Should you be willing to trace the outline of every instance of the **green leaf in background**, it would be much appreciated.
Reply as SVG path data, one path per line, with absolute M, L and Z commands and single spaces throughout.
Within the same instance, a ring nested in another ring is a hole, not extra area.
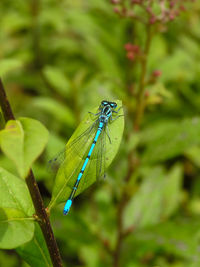
M 182 154 L 189 148 L 200 144 L 200 118 L 198 117 L 191 118 L 185 119 L 181 121 L 176 121 L 161 123 L 157 125 L 153 125 L 144 131 L 141 135 L 141 143 L 146 145 L 146 149 L 143 155 L 142 161 L 145 163 L 153 163 L 163 161 Z
M 41 109 L 45 111 L 54 117 L 54 119 L 58 120 L 59 122 L 64 124 L 68 126 L 69 127 L 74 127 L 75 125 L 75 117 L 73 113 L 70 108 L 55 100 L 51 98 L 39 97 L 40 98 L 36 98 L 33 102 L 34 106 Z
M 37 224 L 35 226 L 35 230 L 33 238 L 31 241 L 17 248 L 17 251 L 20 256 L 32 267 L 48 267 L 52 266 L 52 265 L 48 251 L 46 245 L 44 238 L 42 234 L 41 230 Z
M 30 196 L 25 181 L 22 179 L 13 175 L 7 171 L 0 167 L 0 248 L 14 248 L 24 243 L 29 241 L 33 236 L 34 228 L 34 223 L 33 218 L 29 217 L 34 213 L 34 210 Z
M 0 131 L 0 143 L 2 151 L 13 161 L 17 169 L 19 174 L 22 178 L 26 177 L 35 159 L 40 155 L 44 148 L 47 142 L 48 138 L 48 132 L 44 126 L 39 122 L 33 119 L 27 118 L 21 118 L 16 121 L 12 120 L 8 121 L 4 130 Z
M 178 165 L 173 167 L 167 175 L 164 171 L 162 167 L 156 167 L 150 171 L 149 169 L 140 188 L 136 194 L 132 198 L 127 206 L 126 206 L 124 214 L 124 222 L 125 228 L 132 226 L 139 228 L 147 227 L 147 226 L 155 224 L 159 222 L 164 218 L 168 217 L 173 214 L 180 202 L 181 184 L 181 180 L 182 176 L 181 167 Z
M 187 53 L 185 50 L 180 47 L 178 47 L 178 49 L 174 51 L 174 53 L 164 59 L 160 62 L 159 67 L 162 71 L 162 73 L 161 80 L 167 82 L 167 81 L 180 80 L 192 80 L 194 76 L 193 72 L 195 71 L 195 67 L 193 63 L 193 58 L 192 60 L 191 54 Z
M 80 158 L 77 152 L 77 157 L 69 158 L 68 162 L 65 161 L 58 171 L 55 182 L 52 195 L 50 206 L 51 207 L 57 203 L 65 201 L 69 195 L 74 184 L 77 178 L 77 176 L 84 162 L 84 159 Z M 124 127 L 124 117 L 122 116 L 112 123 L 109 123 L 109 133 L 112 141 L 111 145 L 107 136 L 106 137 L 106 169 L 110 165 L 114 158 L 119 148 L 121 141 L 123 133 Z M 88 175 L 86 171 L 82 179 L 81 179 L 79 187 L 77 191 L 76 196 L 87 188 L 96 181 L 96 159 L 90 159 L 90 171 Z M 95 122 L 91 118 L 90 114 L 87 114 L 74 133 L 68 142 L 68 144 L 74 140 L 75 138 L 79 136 Z M 122 102 L 118 100 L 114 102 L 118 103 L 118 107 L 122 107 Z M 93 109 L 92 108 L 91 112 L 96 113 L 98 108 L 97 107 Z M 123 115 L 123 109 L 120 110 L 118 115 Z M 97 144 L 98 147 L 98 141 Z
M 80 256 L 82 260 L 83 260 L 87 267 L 92 267 L 97 266 L 99 261 L 98 248 L 93 245 L 88 245 L 84 244 L 86 245 L 81 246 L 80 251 Z
M 70 89 L 70 83 L 66 76 L 62 71 L 62 70 L 56 67 L 50 66 L 46 66 L 43 71 L 45 77 L 50 85 L 51 86 L 53 86 L 61 95 L 65 97 L 68 95 L 69 95 Z
M 1 77 L 5 75 L 9 72 L 17 69 L 21 67 L 22 67 L 23 64 L 21 60 L 10 58 L 6 58 L 8 59 L 4 59 L 0 61 L 0 75 Z
M 191 147 L 184 153 L 186 157 L 198 167 L 200 167 L 200 147 L 198 146 L 195 146 Z
M 162 205 L 162 219 L 165 218 L 167 218 L 173 214 L 174 214 L 178 207 L 179 207 L 181 199 L 181 191 L 183 175 L 183 169 L 181 165 L 177 164 L 166 174 L 165 180 L 163 196 Z
M 142 247 L 149 252 L 149 251 L 158 250 L 164 249 L 165 253 L 172 255 L 181 257 L 188 260 L 187 264 L 181 265 L 182 266 L 193 266 L 198 267 L 200 263 L 199 248 L 200 224 L 198 218 L 184 218 L 177 220 L 164 222 L 154 226 L 148 227 L 147 229 L 143 229 L 135 233 L 127 239 L 127 246 L 133 248 L 134 246 L 136 250 Z M 196 263 L 195 265 L 191 265 L 192 263 Z M 126 253 L 130 252 L 128 249 Z

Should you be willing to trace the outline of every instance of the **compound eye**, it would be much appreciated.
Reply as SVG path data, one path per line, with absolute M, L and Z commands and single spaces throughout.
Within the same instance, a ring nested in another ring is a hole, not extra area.
M 117 106 L 118 105 L 114 102 L 111 102 L 110 105 L 112 108 L 116 108 Z
M 104 100 L 100 103 L 104 106 L 105 106 L 109 103 L 108 102 Z

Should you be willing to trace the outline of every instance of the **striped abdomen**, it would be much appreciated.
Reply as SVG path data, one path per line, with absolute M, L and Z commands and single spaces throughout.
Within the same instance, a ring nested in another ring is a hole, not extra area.
M 90 159 L 90 158 L 95 146 L 100 134 L 101 134 L 102 130 L 104 126 L 104 123 L 102 122 L 100 122 L 94 139 L 87 156 L 82 167 L 80 172 L 74 185 L 71 193 L 65 205 L 63 213 L 64 213 L 65 216 L 69 211 L 72 204 L 72 201 L 74 197 L 78 187 L 80 181 L 88 163 Z

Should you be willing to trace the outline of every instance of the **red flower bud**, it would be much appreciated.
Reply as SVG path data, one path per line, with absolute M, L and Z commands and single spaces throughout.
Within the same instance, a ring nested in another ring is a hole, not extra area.
M 169 19 L 172 20 L 174 20 L 175 16 L 175 14 L 174 13 L 170 13 L 169 15 Z
M 141 0 L 132 0 L 131 3 L 132 4 L 141 4 Z
M 113 10 L 117 15 L 118 13 L 119 15 L 120 11 L 119 7 L 114 7 Z
M 111 3 L 114 4 L 119 4 L 120 1 L 118 0 L 111 0 Z
M 133 50 L 136 54 L 140 52 L 140 49 L 138 45 L 133 45 L 132 48 L 132 52 Z
M 146 90 L 144 95 L 145 97 L 149 97 L 150 94 L 148 90 Z
M 125 50 L 127 51 L 131 51 L 133 46 L 131 43 L 126 43 L 124 46 Z
M 130 51 L 126 54 L 126 57 L 131 61 L 133 61 L 135 58 L 134 52 Z
M 136 54 L 140 52 L 140 49 L 138 45 L 134 45 L 130 43 L 126 43 L 124 46 L 124 47 L 126 51 L 130 51 L 136 53 Z
M 149 22 L 150 24 L 154 24 L 156 21 L 156 16 L 154 15 L 150 17 Z
M 181 11 L 185 11 L 186 10 L 184 5 L 180 5 L 179 10 Z
M 162 75 L 162 72 L 159 70 L 154 70 L 152 74 L 154 77 L 158 77 Z

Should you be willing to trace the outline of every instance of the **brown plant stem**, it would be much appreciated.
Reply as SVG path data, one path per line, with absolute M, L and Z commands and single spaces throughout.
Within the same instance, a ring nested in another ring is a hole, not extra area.
M 0 104 L 4 117 L 6 123 L 9 120 L 13 120 L 15 119 L 8 100 L 4 89 L 3 84 L 1 80 L 0 78 Z
M 47 214 L 45 210 L 45 208 L 39 189 L 32 171 L 31 169 L 26 179 L 26 183 L 30 193 L 34 206 L 36 214 L 37 220 L 43 233 L 49 252 L 52 262 L 54 267 L 61 267 L 62 263 L 60 254 L 51 226 L 50 221 Z M 0 103 L 1 107 L 4 117 L 5 121 L 11 120 L 15 119 L 15 118 L 10 105 L 8 101 L 2 81 L 0 80 Z
M 138 91 L 136 97 L 137 104 L 136 105 L 136 109 L 134 125 L 134 129 L 138 130 L 142 121 L 144 111 L 145 107 L 145 101 L 144 97 L 145 83 L 147 68 L 147 60 L 151 42 L 152 36 L 151 26 L 149 24 L 147 27 L 147 36 L 145 44 L 144 51 L 143 55 L 141 59 L 141 74 L 139 82 Z M 129 196 L 128 198 L 126 191 L 126 188 L 122 191 L 122 195 L 118 206 L 117 215 L 117 239 L 115 248 L 113 254 L 113 267 L 119 267 L 120 265 L 120 256 L 124 238 L 131 233 L 134 229 L 134 226 L 127 230 L 124 230 L 123 223 L 123 213 L 126 206 L 129 200 Z M 129 152 L 128 161 L 128 171 L 126 176 L 123 181 L 127 184 L 131 178 L 132 174 L 137 166 L 133 166 L 136 164 L 133 164 L 133 158 L 134 152 L 133 150 Z
M 128 202 L 128 198 L 129 199 L 126 192 L 126 188 L 123 189 L 121 199 L 118 206 L 117 215 L 117 239 L 115 248 L 113 254 L 113 267 L 118 267 L 120 263 L 120 258 L 121 250 L 124 238 L 129 234 L 131 233 L 130 229 L 128 229 L 128 231 L 123 229 L 123 213 L 126 206 Z M 133 156 L 133 152 L 132 150 L 129 154 L 128 158 L 129 164 L 129 168 L 127 174 L 124 179 L 125 183 L 127 184 L 131 178 L 134 168 L 132 157 Z
M 136 98 L 136 111 L 134 123 L 134 129 L 139 130 L 142 120 L 144 112 L 145 106 L 144 96 L 145 86 L 145 81 L 147 69 L 147 60 L 149 52 L 151 42 L 152 38 L 152 30 L 150 25 L 147 25 L 146 32 L 147 30 L 147 36 L 144 49 L 144 53 L 141 59 L 141 74 L 139 82 L 138 90 Z

